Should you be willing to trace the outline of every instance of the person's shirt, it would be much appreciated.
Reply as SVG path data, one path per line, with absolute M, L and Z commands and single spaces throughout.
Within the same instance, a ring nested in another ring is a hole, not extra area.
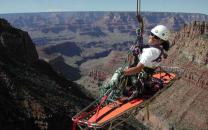
M 142 63 L 145 67 L 154 68 L 160 65 L 160 63 L 155 61 L 154 60 L 158 58 L 160 56 L 161 50 L 157 48 L 151 47 L 149 48 L 143 48 L 142 50 L 142 54 L 138 55 L 139 57 L 139 63 Z

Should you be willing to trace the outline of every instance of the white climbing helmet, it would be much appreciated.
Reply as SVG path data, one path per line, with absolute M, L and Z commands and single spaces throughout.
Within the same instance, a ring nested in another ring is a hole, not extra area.
M 168 41 L 170 33 L 169 29 L 165 26 L 163 25 L 158 25 L 154 27 L 151 31 L 151 33 L 152 33 L 161 39 L 165 41 Z

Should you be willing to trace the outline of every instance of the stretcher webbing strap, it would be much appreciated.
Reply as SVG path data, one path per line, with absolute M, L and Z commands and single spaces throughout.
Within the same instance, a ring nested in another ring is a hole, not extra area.
M 77 123 L 82 119 L 92 113 L 94 113 L 92 112 L 98 108 L 96 107 L 94 108 L 88 112 L 84 112 L 82 113 L 78 116 L 77 116 L 73 122 L 73 130 L 76 130 Z M 88 126 L 91 126 L 91 124 L 92 123 L 88 122 Z
M 104 103 L 108 97 L 106 94 L 103 98 L 102 96 L 102 98 L 99 105 L 98 105 L 96 113 L 96 121 L 97 123 L 97 118 L 99 114 L 99 111 L 101 107 Z
M 88 113 L 82 113 L 77 117 L 76 118 L 73 122 L 73 130 L 76 130 L 77 123 L 78 123 L 80 119 L 85 118 L 83 117 L 87 116 Z

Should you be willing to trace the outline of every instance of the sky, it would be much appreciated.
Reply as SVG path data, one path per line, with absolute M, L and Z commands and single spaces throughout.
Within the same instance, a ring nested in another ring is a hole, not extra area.
M 16 13 L 37 12 L 53 12 L 72 11 L 136 11 L 136 1 L 138 0 L 0 0 L 0 14 L 11 13 Z M 177 12 L 196 13 L 200 13 L 207 14 L 208 16 L 208 0 L 141 0 L 141 10 L 144 11 L 170 12 Z

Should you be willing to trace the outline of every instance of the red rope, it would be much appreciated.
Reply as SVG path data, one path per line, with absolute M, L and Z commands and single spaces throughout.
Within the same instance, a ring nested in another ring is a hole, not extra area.
M 76 130 L 76 127 L 80 119 L 81 119 L 87 115 L 89 113 L 81 113 L 73 122 L 73 130 Z
M 108 96 L 106 95 L 103 97 L 102 98 L 99 105 L 94 109 L 91 111 L 87 113 L 81 113 L 78 117 L 77 116 L 73 122 L 73 130 L 76 130 L 76 127 L 80 119 L 84 118 L 86 116 L 90 113 L 94 111 L 96 108 L 96 122 L 97 120 L 97 116 L 98 118 L 99 111 L 101 107 L 106 100 Z M 87 123 L 90 128 L 91 126 L 91 122 L 89 122 Z
M 106 94 L 103 98 L 102 96 L 102 98 L 99 105 L 98 105 L 96 113 L 97 113 L 96 116 L 96 121 L 97 123 L 97 119 L 99 112 L 100 109 L 103 104 L 108 97 Z

